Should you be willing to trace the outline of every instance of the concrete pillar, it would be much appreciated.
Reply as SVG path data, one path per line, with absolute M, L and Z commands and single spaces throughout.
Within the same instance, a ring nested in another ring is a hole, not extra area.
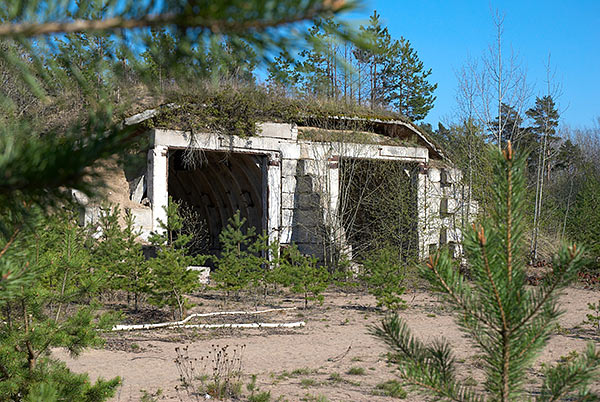
M 418 232 L 419 256 L 425 259 L 428 255 L 428 246 L 427 242 L 428 238 L 429 228 L 428 222 L 429 218 L 427 196 L 427 190 L 428 178 L 426 165 L 423 164 L 419 166 L 417 177 L 417 200 L 418 222 Z
M 167 217 L 166 210 L 168 203 L 168 147 L 160 145 L 156 145 L 155 147 L 149 150 L 148 157 L 148 195 L 150 199 L 152 208 L 152 230 L 156 232 L 161 231 L 158 221 L 160 220 L 166 224 Z
M 267 217 L 267 231 L 270 243 L 279 241 L 281 222 L 281 160 L 279 156 L 275 154 L 270 154 L 268 158 L 266 169 L 266 175 L 262 174 L 266 179 L 266 186 L 263 187 L 267 194 L 263 194 L 263 199 L 266 200 L 266 207 L 265 214 Z
M 339 217 L 339 198 L 340 176 L 339 171 L 340 157 L 337 155 L 333 155 L 328 158 L 327 163 L 327 177 L 325 193 L 326 194 L 327 204 L 325 207 L 324 216 L 326 224 L 330 229 L 330 233 L 333 238 L 330 240 L 338 247 L 342 247 L 344 242 L 343 229 Z

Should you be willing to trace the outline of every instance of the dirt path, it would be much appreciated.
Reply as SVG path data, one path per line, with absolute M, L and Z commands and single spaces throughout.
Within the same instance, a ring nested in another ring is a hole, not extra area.
M 179 375 L 174 361 L 176 357 L 175 347 L 187 346 L 190 356 L 200 358 L 216 347 L 228 345 L 230 351 L 245 345 L 242 360 L 242 368 L 245 375 L 244 382 L 248 384 L 251 373 L 256 375 L 258 388 L 271 392 L 272 400 L 298 401 L 303 400 L 355 401 L 391 401 L 396 399 L 373 395 L 376 385 L 395 378 L 394 368 L 385 361 L 386 348 L 368 333 L 367 326 L 379 323 L 381 315 L 371 307 L 375 304 L 370 296 L 327 294 L 324 305 L 307 311 L 297 310 L 263 316 L 258 319 L 285 322 L 304 320 L 307 324 L 305 328 L 281 330 L 168 330 L 140 331 L 110 335 L 105 349 L 87 351 L 77 359 L 72 359 L 62 350 L 54 350 L 55 355 L 64 360 L 74 371 L 90 373 L 92 378 L 121 376 L 123 384 L 113 401 L 139 401 L 143 390 L 154 392 L 160 389 L 163 393 L 157 400 L 174 401 L 179 400 L 175 388 L 179 382 Z M 460 368 L 459 373 L 465 380 L 475 385 L 483 379 L 477 354 L 455 324 L 449 311 L 434 298 L 424 292 L 408 293 L 409 308 L 401 312 L 412 330 L 424 341 L 445 337 L 453 346 Z M 553 362 L 573 350 L 582 351 L 590 338 L 598 344 L 600 339 L 577 327 L 584 319 L 587 312 L 587 303 L 600 298 L 600 293 L 570 288 L 561 300 L 566 313 L 560 318 L 560 325 L 536 367 L 542 362 Z M 193 312 L 219 311 L 215 301 L 203 300 L 203 306 L 195 308 Z M 279 300 L 278 305 L 284 307 L 301 306 L 300 300 Z M 411 393 L 407 401 L 422 401 L 423 397 Z M 352 367 L 357 374 L 347 374 Z

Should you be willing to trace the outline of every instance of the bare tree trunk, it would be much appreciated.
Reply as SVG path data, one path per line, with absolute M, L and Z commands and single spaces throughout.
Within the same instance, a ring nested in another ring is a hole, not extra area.
M 564 237 L 566 229 L 566 225 L 568 217 L 570 207 L 570 203 L 572 194 L 573 186 L 573 177 L 571 174 L 570 187 L 569 192 L 567 200 L 567 207 L 565 212 L 565 216 L 564 216 L 562 229 L 561 234 L 561 242 Z

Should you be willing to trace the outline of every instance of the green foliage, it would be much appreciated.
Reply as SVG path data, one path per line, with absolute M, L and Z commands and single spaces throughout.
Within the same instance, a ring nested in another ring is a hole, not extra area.
M 591 310 L 591 313 L 586 314 L 586 320 L 582 323 L 591 325 L 596 332 L 600 334 L 600 300 L 596 303 L 588 303 L 588 310 Z
M 366 259 L 379 249 L 387 245 L 393 247 L 403 262 L 415 258 L 415 252 L 418 248 L 417 223 L 418 222 L 416 196 L 415 167 L 394 161 L 346 160 L 341 162 L 340 181 L 340 206 L 338 212 L 345 232 L 353 251 L 353 257 L 359 261 Z
M 526 115 L 532 120 L 533 124 L 527 131 L 524 136 L 524 141 L 518 145 L 520 149 L 529 150 L 530 170 L 534 172 L 533 166 L 537 168 L 540 163 L 542 157 L 547 157 L 547 155 L 541 155 L 546 149 L 554 149 L 557 145 L 559 139 L 556 135 L 556 131 L 559 121 L 559 114 L 554 99 L 549 94 L 541 98 L 537 97 L 533 107 L 526 111 Z
M 125 227 L 121 228 L 119 221 L 120 212 L 118 206 L 111 207 L 109 206 L 104 208 L 99 220 L 99 228 L 102 234 L 93 250 L 94 262 L 102 270 L 106 272 L 109 288 L 115 290 L 122 290 L 127 292 L 129 301 L 129 294 L 133 296 L 134 308 L 137 312 L 140 297 L 149 291 L 150 272 L 147 261 L 144 257 L 141 244 L 136 240 L 141 233 L 134 228 L 134 218 L 128 210 L 125 215 Z
M 589 174 L 575 197 L 571 212 L 567 219 L 567 231 L 574 240 L 587 245 L 588 259 L 586 263 L 587 269 L 597 273 L 600 269 L 600 208 L 598 208 L 600 201 L 600 180 L 593 174 Z
M 317 260 L 314 256 L 306 255 L 301 254 L 296 245 L 292 245 L 283 249 L 277 275 L 278 280 L 286 286 L 290 286 L 291 292 L 302 294 L 304 299 L 304 308 L 307 308 L 309 300 L 316 300 L 322 303 L 324 298 L 322 292 L 326 290 L 329 284 L 329 273 L 325 267 L 318 265 Z
M 113 395 L 120 381 L 117 377 L 109 381 L 100 380 L 93 386 L 85 374 L 75 374 L 69 371 L 64 364 L 50 357 L 50 349 L 54 347 L 65 347 L 74 355 L 78 355 L 85 347 L 98 345 L 102 343 L 98 330 L 110 328 L 115 318 L 111 315 L 97 313 L 99 306 L 94 299 L 106 282 L 106 274 L 92 264 L 92 257 L 88 246 L 89 232 L 78 226 L 75 213 L 67 208 L 41 220 L 27 233 L 21 236 L 1 259 L 10 265 L 27 267 L 37 279 L 0 298 L 0 375 L 0 394 L 8 400 L 21 400 L 26 395 L 29 399 L 102 401 Z
M 80 226 L 78 222 L 78 215 L 74 209 L 61 210 L 52 215 L 42 222 L 34 235 L 30 237 L 28 244 L 35 259 L 35 263 L 39 268 L 38 281 L 42 288 L 38 290 L 48 297 L 56 299 L 59 303 L 56 309 L 57 320 L 66 304 L 91 300 L 100 293 L 107 283 L 107 272 L 99 266 L 94 266 L 88 242 L 92 241 L 89 230 Z
M 300 81 L 301 75 L 299 71 L 293 69 L 293 64 L 294 60 L 290 54 L 284 51 L 269 64 L 267 82 L 271 89 L 276 91 L 283 90 L 284 94 L 288 94 L 293 95 L 296 88 Z
M 385 85 L 387 98 L 392 105 L 394 105 L 401 114 L 407 117 L 412 121 L 418 121 L 424 119 L 430 110 L 434 105 L 435 97 L 433 93 L 437 87 L 437 84 L 430 84 L 427 79 L 432 73 L 431 69 L 425 70 L 423 62 L 419 58 L 416 51 L 411 46 L 410 41 L 402 37 L 399 41 L 394 41 L 387 52 L 387 64 L 384 71 L 386 76 Z
M 172 60 L 176 57 L 177 45 L 176 40 L 169 32 L 164 29 L 153 29 L 146 41 L 147 49 L 141 55 L 145 64 L 146 72 L 150 78 L 157 81 L 160 89 L 164 89 L 165 83 L 175 79 L 176 73 L 181 72 L 176 68 L 172 68 Z
M 385 247 L 376 251 L 363 262 L 363 270 L 358 278 L 367 285 L 369 293 L 376 297 L 378 306 L 383 306 L 390 310 L 396 310 L 404 306 L 406 302 L 400 297 L 405 291 L 406 265 L 399 257 L 397 252 L 392 247 Z
M 0 92 L 0 394 L 3 400 L 56 401 L 103 401 L 113 395 L 119 380 L 98 381 L 92 386 L 85 375 L 72 374 L 64 365 L 48 357 L 49 348 L 63 346 L 76 355 L 85 347 L 99 343 L 98 330 L 110 325 L 110 320 L 95 313 L 94 297 L 108 278 L 102 267 L 97 267 L 84 243 L 85 235 L 74 223 L 73 216 L 53 215 L 54 207 L 65 204 L 71 187 L 92 194 L 100 185 L 94 163 L 124 149 L 139 133 L 122 125 L 120 115 L 127 102 L 120 103 L 122 80 L 143 79 L 145 66 L 136 59 L 145 40 L 138 30 L 164 26 L 183 37 L 169 63 L 175 67 L 193 48 L 193 44 L 220 43 L 222 34 L 227 37 L 227 54 L 247 57 L 249 44 L 259 59 L 291 47 L 305 35 L 293 33 L 279 36 L 276 28 L 353 8 L 353 1 L 340 4 L 292 0 L 269 2 L 239 0 L 189 8 L 181 2 L 68 1 L 50 2 L 33 0 L 1 3 L 0 11 L 3 30 L 0 34 L 0 66 L 3 76 Z M 168 303 L 175 290 L 186 290 L 188 273 L 184 269 L 188 262 L 177 239 L 156 236 L 155 241 L 160 250 L 153 267 L 157 303 Z M 202 66 L 214 64 L 214 60 L 196 58 Z M 131 247 L 133 261 L 139 257 L 135 247 Z M 45 222 L 37 223 L 40 215 L 50 216 Z M 171 279 L 176 285 L 164 285 Z
M 270 391 L 260 391 L 256 384 L 257 377 L 254 373 L 252 376 L 251 374 L 251 379 L 250 383 L 246 385 L 247 390 L 251 393 L 248 396 L 248 402 L 269 402 L 271 399 L 271 395 Z
M 271 401 L 271 396 L 270 391 L 261 391 L 257 393 L 254 393 L 248 396 L 248 401 L 251 402 L 267 402 Z
M 524 208 L 525 191 L 523 171 L 526 156 L 516 157 L 509 143 L 502 156 L 495 150 L 492 158 L 495 177 L 494 201 L 486 219 L 466 234 L 465 246 L 473 280 L 471 285 L 456 267 L 451 257 L 444 251 L 432 257 L 426 266 L 422 267 L 422 274 L 449 305 L 458 310 L 457 319 L 461 329 L 474 343 L 481 353 L 485 375 L 484 395 L 456 379 L 456 369 L 451 346 L 446 341 L 436 340 L 426 344 L 414 337 L 405 323 L 395 314 L 383 320 L 381 326 L 370 329 L 397 354 L 400 375 L 405 381 L 438 398 L 460 401 L 492 400 L 507 401 L 522 401 L 525 397 L 524 385 L 528 370 L 547 342 L 559 316 L 558 297 L 563 289 L 576 277 L 582 262 L 581 246 L 563 247 L 553 261 L 552 271 L 541 285 L 533 289 L 527 287 L 525 279 Z M 539 400 L 556 400 L 577 394 L 592 394 L 586 386 L 600 368 L 600 355 L 591 344 L 585 355 L 569 363 L 552 367 L 547 371 Z
M 364 368 L 355 366 L 356 367 L 351 367 L 347 372 L 347 374 L 352 375 L 365 375 L 365 370 Z
M 149 302 L 160 307 L 169 306 L 172 310 L 174 316 L 180 319 L 184 317 L 186 309 L 192 307 L 185 295 L 197 289 L 200 285 L 197 272 L 187 268 L 204 257 L 191 257 L 186 247 L 191 237 L 182 233 L 183 222 L 178 212 L 179 205 L 170 198 L 165 210 L 167 217 L 167 222 L 159 221 L 160 231 L 152 234 L 150 241 L 156 249 L 156 257 L 148 261 L 151 274 L 151 290 Z
M 589 389 L 590 384 L 595 380 L 600 364 L 600 354 L 595 349 L 593 344 L 589 343 L 585 351 L 582 355 L 576 357 L 569 361 L 559 362 L 556 366 L 548 367 L 544 370 L 544 381 L 542 385 L 539 400 L 546 401 L 551 401 L 569 398 L 572 394 L 577 400 L 588 401 L 597 400 L 598 396 Z
M 373 392 L 375 395 L 388 396 L 394 398 L 401 399 L 405 399 L 407 396 L 407 392 L 403 388 L 401 384 L 396 380 L 390 380 L 385 382 L 377 384 Z
M 244 231 L 243 229 L 247 219 L 242 217 L 238 210 L 235 215 L 229 219 L 229 225 L 223 229 L 219 236 L 222 247 L 222 252 L 216 263 L 217 269 L 211 275 L 211 279 L 217 283 L 217 288 L 226 291 L 228 295 L 232 292 L 239 292 L 253 282 L 263 284 L 267 284 L 268 265 L 264 267 L 267 261 L 261 254 L 269 238 L 263 235 L 256 239 L 255 228 L 251 227 Z
M 331 18 L 317 19 L 314 25 L 308 29 L 307 36 L 309 46 L 299 54 L 299 60 L 293 60 L 287 52 L 282 52 L 269 68 L 269 79 L 271 87 L 282 88 L 288 93 L 299 93 L 305 97 L 316 99 L 343 100 L 345 104 L 367 105 L 372 109 L 390 109 L 394 106 L 401 115 L 415 121 L 422 120 L 433 106 L 436 84 L 430 84 L 427 79 L 431 74 L 431 70 L 426 70 L 409 41 L 404 38 L 397 40 L 392 38 L 387 28 L 382 24 L 379 13 L 375 10 L 366 26 L 361 26 L 352 46 L 336 41 L 336 32 L 347 29 L 337 21 Z

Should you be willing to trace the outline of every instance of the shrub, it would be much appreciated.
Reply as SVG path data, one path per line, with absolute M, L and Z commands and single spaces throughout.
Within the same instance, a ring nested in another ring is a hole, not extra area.
M 389 246 L 378 250 L 371 256 L 364 261 L 363 268 L 360 278 L 368 287 L 368 292 L 376 297 L 378 307 L 383 306 L 391 310 L 395 310 L 405 305 L 405 301 L 400 297 L 405 291 L 404 282 L 406 271 L 406 266 L 401 260 L 399 254 Z
M 205 399 L 198 394 L 206 394 L 218 399 L 238 399 L 242 392 L 242 383 L 241 378 L 242 374 L 243 354 L 246 345 L 235 347 L 212 345 L 212 349 L 204 356 L 199 359 L 190 357 L 187 347 L 175 348 L 177 355 L 175 362 L 180 378 L 180 385 L 176 387 L 178 394 L 182 391 L 189 397 L 193 397 L 197 400 Z M 202 367 L 196 367 L 198 361 L 203 363 Z
M 134 218 L 128 210 L 125 215 L 125 228 L 121 229 L 118 220 L 120 215 L 118 206 L 104 208 L 99 221 L 101 233 L 100 241 L 96 242 L 93 251 L 94 261 L 97 266 L 107 274 L 108 286 L 114 290 L 122 290 L 128 293 L 128 303 L 131 295 L 133 296 L 134 310 L 138 310 L 140 296 L 150 291 L 148 285 L 151 279 L 148 264 L 144 257 L 141 244 L 135 240 L 141 233 L 134 228 Z
M 165 209 L 167 213 L 167 222 L 159 221 L 160 232 L 152 234 L 150 241 L 155 246 L 157 254 L 155 258 L 148 260 L 151 272 L 151 292 L 149 302 L 160 307 L 169 306 L 172 310 L 174 317 L 184 318 L 186 309 L 191 306 L 184 295 L 200 287 L 198 273 L 187 268 L 205 257 L 202 256 L 194 257 L 190 256 L 186 247 L 190 237 L 181 232 L 183 224 L 178 211 L 178 204 L 169 197 L 169 203 Z
M 304 308 L 307 308 L 309 300 L 317 300 L 322 303 L 323 299 L 322 293 L 327 287 L 329 283 L 329 274 L 325 267 L 319 266 L 315 257 L 307 255 L 302 255 L 296 246 L 293 245 L 282 250 L 282 255 L 277 277 L 285 285 L 291 287 L 292 292 L 302 294 L 304 299 Z
M 91 383 L 87 374 L 77 374 L 70 371 L 64 363 L 50 357 L 51 347 L 66 347 L 72 355 L 78 355 L 85 347 L 101 345 L 103 341 L 99 331 L 112 327 L 114 316 L 97 313 L 99 306 L 95 299 L 107 279 L 102 271 L 91 267 L 92 256 L 87 245 L 88 238 L 86 231 L 79 227 L 74 211 L 65 209 L 28 228 L 31 232 L 17 239 L 11 248 L 3 255 L 2 262 L 25 267 L 36 276 L 36 280 L 2 295 L 0 299 L 0 399 L 10 401 L 74 401 L 97 402 L 106 400 L 113 396 L 120 382 L 118 377 L 108 380 L 99 379 L 95 383 Z M 0 233 L 0 241 L 3 245 L 5 240 Z
M 347 372 L 347 374 L 352 375 L 365 375 L 365 369 L 361 367 L 351 367 Z
M 591 313 L 586 314 L 586 319 L 583 324 L 587 324 L 591 325 L 594 330 L 598 333 L 600 333 L 600 299 L 598 302 L 594 304 L 595 303 L 588 303 L 588 309 L 591 310 Z
M 222 247 L 222 252 L 220 257 L 216 261 L 217 268 L 212 275 L 212 279 L 217 283 L 217 289 L 225 290 L 228 296 L 232 292 L 238 292 L 247 287 L 253 280 L 260 281 L 258 278 L 262 272 L 260 272 L 265 260 L 259 254 L 259 250 L 260 246 L 255 244 L 256 232 L 254 227 L 250 227 L 244 232 L 243 228 L 246 223 L 246 218 L 242 218 L 239 209 L 229 221 L 228 227 L 223 229 L 219 236 Z M 262 237 L 258 242 L 265 241 Z
M 407 396 L 407 392 L 403 388 L 401 384 L 396 380 L 390 380 L 385 382 L 377 384 L 373 393 L 376 395 L 387 396 L 399 399 L 405 399 Z

